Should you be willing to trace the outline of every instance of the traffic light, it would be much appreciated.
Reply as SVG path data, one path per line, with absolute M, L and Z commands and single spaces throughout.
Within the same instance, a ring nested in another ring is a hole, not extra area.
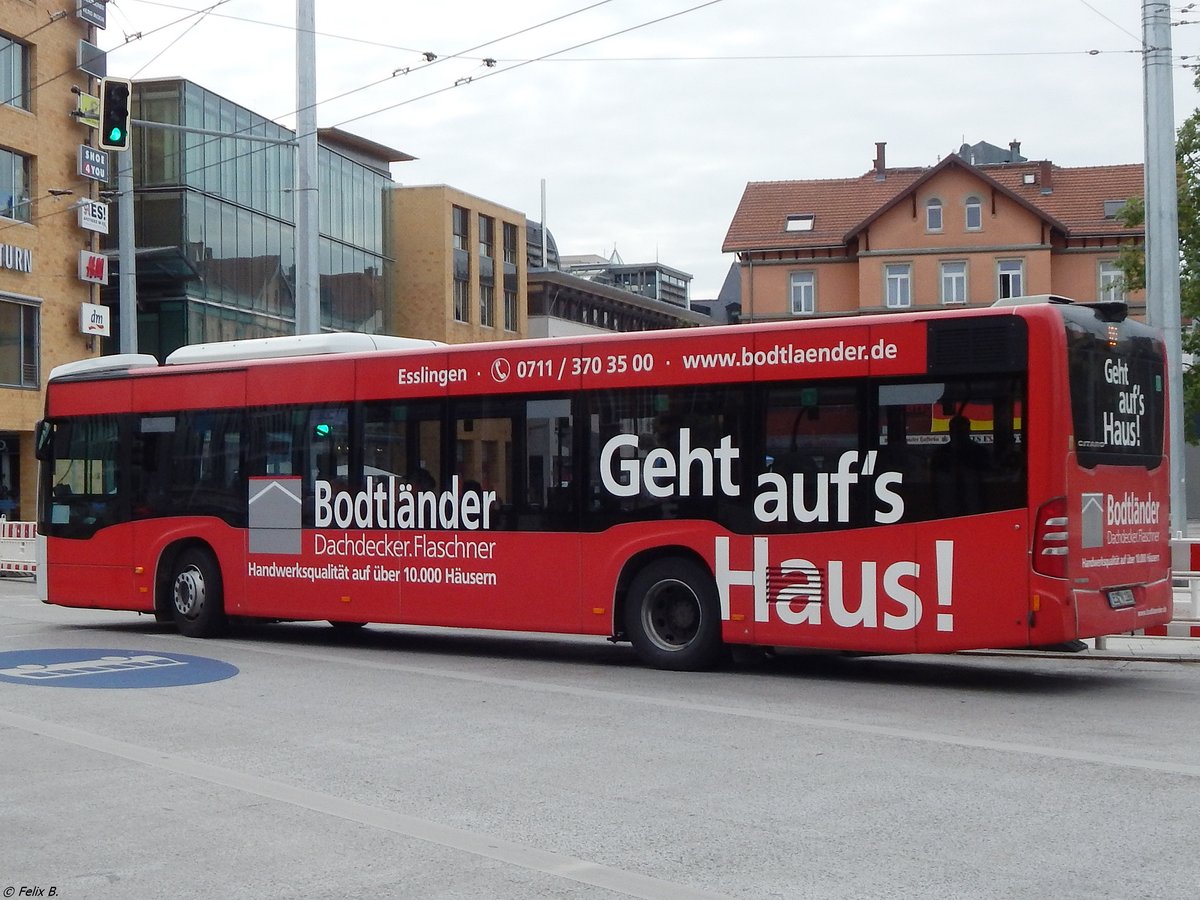
M 130 138 L 129 134 L 131 117 L 130 106 L 131 82 L 124 79 L 106 78 L 101 81 L 100 115 L 100 135 L 99 144 L 101 148 L 112 150 L 128 150 Z

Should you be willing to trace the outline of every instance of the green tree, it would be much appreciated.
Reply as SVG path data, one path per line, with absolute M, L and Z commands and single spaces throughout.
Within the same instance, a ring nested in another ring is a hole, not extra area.
M 1193 359 L 1200 359 L 1200 334 L 1192 326 L 1193 321 L 1200 320 L 1200 109 L 1196 109 L 1184 122 L 1177 133 L 1176 151 L 1179 232 L 1181 317 L 1183 324 L 1182 347 L 1185 354 L 1191 354 Z M 1184 387 L 1185 435 L 1190 443 L 1200 443 L 1200 432 L 1196 429 L 1200 417 L 1200 365 L 1187 366 L 1185 361 L 1183 376 Z M 1128 246 L 1122 249 L 1118 261 L 1127 289 L 1136 290 L 1145 288 L 1145 263 L 1144 248 Z M 1132 197 L 1117 216 L 1126 226 L 1142 226 L 1145 221 L 1144 199 Z M 1200 92 L 1200 74 L 1193 83 Z

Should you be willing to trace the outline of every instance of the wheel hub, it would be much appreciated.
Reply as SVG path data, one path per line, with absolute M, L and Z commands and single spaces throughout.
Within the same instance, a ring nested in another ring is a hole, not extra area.
M 203 577 L 197 568 L 192 566 L 178 574 L 175 580 L 173 593 L 175 607 L 180 614 L 189 618 L 194 618 L 203 609 L 206 597 L 206 592 Z

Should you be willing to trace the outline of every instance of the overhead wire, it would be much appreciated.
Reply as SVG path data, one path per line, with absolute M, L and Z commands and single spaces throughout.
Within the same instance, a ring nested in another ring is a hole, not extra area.
M 109 52 L 114 52 L 134 41 L 174 26 L 196 16 L 202 16 L 208 11 L 231 1 L 229 0 L 218 0 L 205 9 L 194 11 L 189 15 L 157 27 L 148 32 L 139 33 L 132 37 L 127 37 L 123 43 Z M 28 93 L 31 95 L 38 90 L 66 76 L 76 74 L 79 70 L 78 66 L 73 66 L 46 78 L 28 88 Z M 0 105 L 11 105 L 15 100 L 19 99 L 27 92 L 23 91 L 0 101 Z
M 599 37 L 580 42 L 558 50 L 474 77 L 458 80 L 452 85 L 385 107 L 341 121 L 332 127 L 339 127 L 433 96 L 452 90 L 465 84 L 484 80 L 502 74 L 508 73 L 532 64 L 644 28 L 724 2 L 724 0 L 706 0 L 698 5 L 615 31 Z

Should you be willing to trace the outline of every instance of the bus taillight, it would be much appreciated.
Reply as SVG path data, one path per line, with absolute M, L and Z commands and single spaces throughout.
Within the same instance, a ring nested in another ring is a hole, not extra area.
M 1068 527 L 1067 502 L 1065 496 L 1043 503 L 1038 512 L 1033 549 L 1033 569 L 1040 574 L 1061 578 L 1066 578 L 1068 547 Z

